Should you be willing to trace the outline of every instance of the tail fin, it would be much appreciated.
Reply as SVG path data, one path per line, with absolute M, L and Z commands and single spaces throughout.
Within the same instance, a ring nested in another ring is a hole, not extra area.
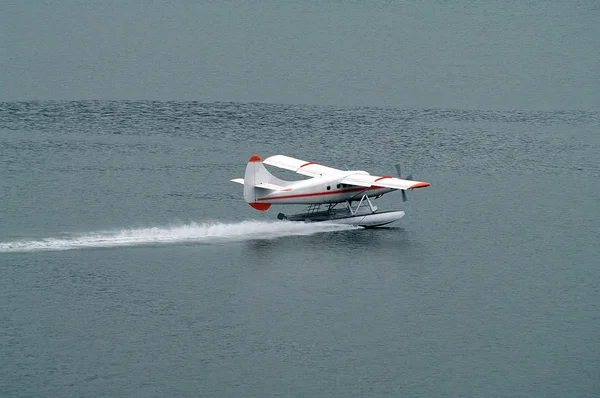
M 255 209 L 263 211 L 267 210 L 270 206 L 270 204 L 264 203 L 257 203 L 257 196 L 262 196 L 269 190 L 274 190 L 273 186 L 287 186 L 288 182 L 281 180 L 274 176 L 267 170 L 258 156 L 252 156 L 249 160 L 245 171 L 244 180 L 244 199 Z M 261 184 L 265 184 L 265 188 L 260 187 Z

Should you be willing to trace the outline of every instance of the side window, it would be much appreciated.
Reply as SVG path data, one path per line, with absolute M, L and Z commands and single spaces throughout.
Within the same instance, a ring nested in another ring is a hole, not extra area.
M 328 184 L 327 189 L 328 190 L 332 189 L 331 188 Z

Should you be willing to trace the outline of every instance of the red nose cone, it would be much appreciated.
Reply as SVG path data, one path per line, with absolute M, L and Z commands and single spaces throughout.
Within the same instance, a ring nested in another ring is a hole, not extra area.
M 252 156 L 249 160 L 249 162 L 254 162 L 261 161 L 260 157 L 258 156 Z

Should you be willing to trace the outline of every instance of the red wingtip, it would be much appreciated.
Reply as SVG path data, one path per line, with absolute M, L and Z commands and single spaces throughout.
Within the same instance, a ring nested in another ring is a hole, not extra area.
M 261 211 L 265 211 L 269 209 L 271 205 L 272 204 L 264 203 L 249 203 L 250 206 L 257 210 Z
M 249 162 L 255 162 L 259 161 L 257 162 L 261 161 L 260 157 L 258 156 L 252 156 L 249 160 Z
M 426 187 L 430 186 L 430 183 L 424 182 L 420 182 L 418 183 L 413 185 L 409 187 L 409 189 L 418 188 Z

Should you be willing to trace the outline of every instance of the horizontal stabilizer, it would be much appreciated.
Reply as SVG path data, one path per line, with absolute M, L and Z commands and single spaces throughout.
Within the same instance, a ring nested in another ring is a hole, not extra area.
M 273 190 L 277 191 L 287 189 L 283 186 L 269 183 L 258 183 L 253 186 L 256 188 L 260 188 L 269 190 Z
M 255 188 L 259 188 L 278 191 L 279 190 L 284 190 L 287 188 L 286 187 L 274 184 L 268 183 L 255 183 L 254 186 Z M 244 185 L 244 179 L 242 178 L 237 178 L 229 180 L 232 182 L 238 183 Z

